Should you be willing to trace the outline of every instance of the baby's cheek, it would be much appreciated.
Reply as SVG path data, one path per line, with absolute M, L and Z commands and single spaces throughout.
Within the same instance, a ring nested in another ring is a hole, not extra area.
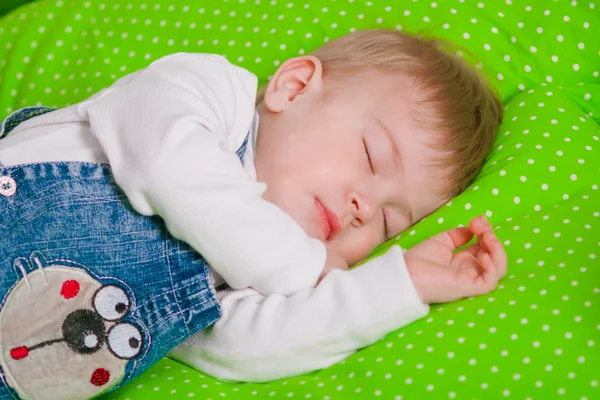
M 346 240 L 333 246 L 327 246 L 332 250 L 336 251 L 349 265 L 353 265 L 367 257 L 375 246 L 375 245 L 365 238 L 361 238 L 357 237 L 355 240 Z

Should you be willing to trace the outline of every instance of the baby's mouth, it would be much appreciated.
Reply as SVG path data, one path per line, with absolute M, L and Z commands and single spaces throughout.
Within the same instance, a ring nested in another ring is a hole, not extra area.
M 337 215 L 330 210 L 316 197 L 314 201 L 316 207 L 319 219 L 321 223 L 322 229 L 324 233 L 324 241 L 331 241 L 338 235 L 342 228 Z

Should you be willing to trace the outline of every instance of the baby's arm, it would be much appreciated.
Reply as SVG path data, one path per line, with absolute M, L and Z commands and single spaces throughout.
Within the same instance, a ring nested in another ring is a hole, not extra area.
M 325 264 L 326 250 L 320 240 L 309 238 L 290 216 L 261 197 L 267 186 L 251 179 L 235 153 L 249 129 L 255 114 L 254 102 L 257 81 L 255 76 L 215 55 L 180 53 L 158 60 L 145 69 L 122 79 L 78 106 L 79 113 L 88 114 L 92 132 L 97 136 L 108 159 L 117 183 L 125 193 L 135 209 L 142 214 L 162 216 L 170 233 L 189 244 L 203 256 L 214 270 L 233 288 L 252 287 L 264 294 L 276 293 L 290 294 L 304 288 L 314 286 Z
M 233 292 L 224 296 L 222 303 L 224 310 L 224 316 L 207 330 L 197 333 L 173 351 L 173 356 L 221 379 L 249 381 L 266 381 L 299 374 L 326 367 L 344 359 L 358 349 L 373 343 L 385 335 L 427 314 L 429 305 L 422 303 L 444 302 L 487 293 L 495 289 L 500 278 L 505 275 L 507 264 L 506 253 L 488 221 L 481 217 L 472 219 L 468 227 L 450 229 L 420 243 L 403 255 L 399 246 L 394 246 L 385 253 L 350 271 L 332 270 L 315 289 L 307 289 L 288 297 L 273 295 L 265 297 L 251 290 Z M 473 236 L 477 236 L 478 242 L 457 253 L 456 249 L 468 243 Z
M 373 343 L 385 335 L 426 315 L 429 310 L 428 305 L 423 304 L 413 285 L 403 260 L 403 253 L 399 246 L 394 246 L 385 253 L 350 271 L 332 270 L 316 288 L 303 290 L 289 297 L 274 294 L 266 297 L 251 289 L 220 292 L 224 314 L 213 326 L 194 335 L 172 352 L 171 356 L 221 379 L 261 382 L 304 373 L 329 366 L 344 359 L 359 349 Z

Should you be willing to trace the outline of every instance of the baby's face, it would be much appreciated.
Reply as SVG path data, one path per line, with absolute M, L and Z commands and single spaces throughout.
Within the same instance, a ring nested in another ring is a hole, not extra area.
M 448 201 L 435 193 L 435 184 L 439 185 L 442 174 L 438 167 L 428 165 L 437 154 L 424 143 L 432 137 L 412 121 L 410 104 L 415 98 L 407 78 L 371 74 L 324 97 L 323 86 L 307 84 L 301 94 L 296 93 L 292 101 L 286 92 L 284 96 L 267 98 L 259 107 L 260 121 L 256 158 L 258 180 L 267 184 L 267 190 L 263 197 L 288 213 L 304 230 L 308 235 L 323 241 L 328 249 L 336 251 L 351 265 L 368 256 L 374 247 L 401 232 Z M 283 81 L 277 88 L 284 91 L 295 90 L 292 85 Z M 311 81 L 319 77 L 312 75 Z M 283 74 L 272 79 L 287 76 Z

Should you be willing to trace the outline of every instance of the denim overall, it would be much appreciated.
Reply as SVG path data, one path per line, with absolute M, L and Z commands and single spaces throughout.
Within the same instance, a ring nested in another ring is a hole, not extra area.
M 81 399 L 93 397 L 127 383 L 161 358 L 190 335 L 211 325 L 221 316 L 221 308 L 216 298 L 206 261 L 190 247 L 169 235 L 161 218 L 142 216 L 135 211 L 115 183 L 108 165 L 82 162 L 45 162 L 6 167 L 0 163 L 0 320 L 0 400 L 16 398 L 51 399 Z M 0 138 L 23 121 L 54 109 L 43 107 L 29 107 L 11 114 L 0 126 Z M 247 144 L 247 137 L 237 153 L 241 161 Z

